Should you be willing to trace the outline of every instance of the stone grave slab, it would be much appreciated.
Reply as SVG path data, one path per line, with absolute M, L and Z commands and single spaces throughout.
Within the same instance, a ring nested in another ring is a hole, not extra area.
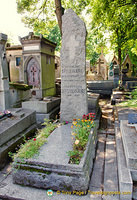
M 43 113 L 47 114 L 48 113 L 53 109 L 58 106 L 60 105 L 60 98 L 51 98 L 51 101 L 50 99 L 48 100 L 38 101 L 34 100 L 34 101 L 32 100 L 24 102 L 22 102 L 22 108 L 26 108 L 29 109 L 37 111 L 35 112 Z
M 107 80 L 104 80 L 100 81 L 87 81 L 87 85 L 88 91 L 89 92 L 95 93 L 103 95 L 110 95 L 112 94 L 112 90 L 114 87 L 114 82 L 112 81 Z
M 76 14 L 72 9 L 68 9 L 62 17 L 62 38 L 61 59 L 61 121 L 67 121 L 71 122 L 73 118 L 81 118 L 83 114 L 87 114 L 88 112 L 87 90 L 86 83 L 86 56 L 85 58 L 86 52 L 86 44 L 85 46 L 86 38 L 86 28 L 84 23 Z
M 43 98 L 45 99 L 41 101 L 35 100 L 33 100 L 22 102 L 22 108 L 30 109 L 31 110 L 35 110 L 36 112 L 36 117 L 37 123 L 44 122 L 44 118 L 50 119 L 55 118 L 55 117 L 59 112 L 61 99 L 57 97 L 45 97 L 47 98 Z
M 24 160 L 25 162 L 18 160 L 15 164 L 15 168 L 21 167 L 17 170 L 15 169 L 13 175 L 13 182 L 19 184 L 29 186 L 46 189 L 49 188 L 54 190 L 75 191 L 73 190 L 83 191 L 87 191 L 88 187 L 93 164 L 93 159 L 95 156 L 95 148 L 97 140 L 97 129 L 99 125 L 99 120 L 95 120 L 96 127 L 91 130 L 91 134 L 89 136 L 89 140 L 83 157 L 79 165 L 73 164 L 69 164 L 69 158 L 66 153 L 68 151 L 72 149 L 71 129 L 71 125 L 69 124 L 60 127 L 54 130 L 48 138 L 48 142 L 43 145 L 40 150 L 38 155 L 30 159 Z
M 99 99 L 100 95 L 98 94 L 92 93 L 88 93 L 88 112 L 91 113 L 92 112 L 96 114 L 96 116 L 99 110 Z
M 121 120 L 120 123 L 120 128 L 122 136 L 124 149 L 126 158 L 127 165 L 129 169 L 137 170 L 137 134 L 135 128 L 134 128 L 127 126 L 128 122 L 128 120 Z
M 122 138 L 119 126 L 118 127 L 118 122 L 115 122 L 115 127 L 116 143 L 117 160 L 118 170 L 119 187 L 119 191 L 121 192 L 120 199 L 121 200 L 125 199 L 130 200 L 132 199 L 133 183 L 131 175 L 131 171 L 128 169 L 126 161 L 125 154 L 122 141 Z M 130 194 L 126 195 L 122 195 L 122 192 L 130 192 Z
M 128 124 L 137 124 L 137 114 L 129 113 L 128 116 Z
M 13 150 L 16 146 L 18 144 L 19 144 L 25 135 L 29 135 L 30 133 L 35 131 L 37 126 L 36 123 L 36 115 L 35 111 L 28 110 L 24 109 L 10 109 L 11 112 L 13 116 L 11 118 L 7 118 L 1 121 L 0 124 L 0 168 L 4 167 L 5 163 L 6 164 L 8 157 L 8 152 Z
M 6 35 L 2 33 L 0 33 L 0 110 L 4 110 L 8 108 L 9 108 L 9 82 L 8 67 L 6 57 L 5 46 L 7 39 L 7 35 Z
M 137 133 L 137 114 L 133 113 L 129 113 L 128 116 L 128 124 L 127 125 L 131 127 L 135 128 L 135 129 Z

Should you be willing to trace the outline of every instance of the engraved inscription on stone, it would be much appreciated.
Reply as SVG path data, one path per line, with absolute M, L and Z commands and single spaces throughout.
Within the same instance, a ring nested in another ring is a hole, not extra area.
M 39 50 L 39 46 L 24 46 L 24 51 Z
M 84 23 L 75 13 L 72 9 L 70 9 L 66 11 L 66 12 L 63 16 L 62 21 L 63 19 L 62 30 L 63 33 L 62 36 L 61 61 L 61 116 L 61 120 L 63 121 L 67 120 L 68 121 L 72 121 L 74 117 L 75 118 L 81 118 L 84 113 L 85 115 L 88 111 L 86 83 L 86 69 L 85 71 L 86 63 L 86 59 L 85 54 L 86 48 L 85 44 L 86 38 L 86 28 Z

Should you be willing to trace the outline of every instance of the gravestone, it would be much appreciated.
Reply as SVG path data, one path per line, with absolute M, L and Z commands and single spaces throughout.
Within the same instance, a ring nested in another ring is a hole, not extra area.
M 62 18 L 62 38 L 61 59 L 61 121 L 72 121 L 74 117 L 75 118 L 81 118 L 83 114 L 87 114 L 88 110 L 87 96 L 86 77 L 86 44 L 85 46 L 86 38 L 86 28 L 84 23 L 75 13 L 72 9 L 68 9 Z
M 137 124 L 137 114 L 129 113 L 128 116 L 128 123 L 131 124 Z
M 97 73 L 96 80 L 107 80 L 107 78 L 108 74 L 107 76 L 108 71 L 107 67 L 108 65 L 103 53 L 103 49 L 102 47 L 101 54 L 99 57 L 98 61 L 96 62 L 97 66 Z
M 25 36 L 26 37 L 21 38 L 22 50 L 23 50 L 22 54 L 23 58 L 24 78 L 24 82 L 29 85 L 32 85 L 31 94 L 33 99 L 40 100 L 47 96 L 54 96 L 56 92 L 55 87 L 55 61 L 54 63 L 55 57 L 55 50 L 56 44 L 48 40 L 41 35 L 40 36 L 36 36 L 33 32 L 30 32 L 29 35 Z
M 6 57 L 5 48 L 5 44 L 7 40 L 7 35 L 0 33 L 0 110 L 4 110 L 8 108 L 9 106 L 9 84 L 8 69 Z

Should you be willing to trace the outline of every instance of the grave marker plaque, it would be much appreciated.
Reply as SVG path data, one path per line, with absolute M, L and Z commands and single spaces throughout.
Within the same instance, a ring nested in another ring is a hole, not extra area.
M 86 52 L 85 54 L 86 48 L 85 42 L 86 40 L 86 28 L 84 23 L 75 13 L 72 9 L 70 9 L 63 15 L 62 34 L 63 32 L 62 37 L 61 60 L 61 121 L 72 121 L 74 117 L 75 118 L 81 118 L 83 114 L 87 114 L 88 110 L 87 96 L 86 79 Z

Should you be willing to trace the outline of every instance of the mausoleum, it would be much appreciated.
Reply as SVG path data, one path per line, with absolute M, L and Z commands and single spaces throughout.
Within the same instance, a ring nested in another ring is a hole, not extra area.
M 8 61 L 9 73 L 10 81 L 13 82 L 23 82 L 29 85 L 33 85 L 32 94 L 37 98 L 42 98 L 46 96 L 51 96 L 55 95 L 55 50 L 56 44 L 44 38 L 42 35 L 38 36 L 34 35 L 32 32 L 30 34 L 22 38 L 19 39 L 22 45 L 18 45 L 9 47 L 6 48 L 7 59 Z

